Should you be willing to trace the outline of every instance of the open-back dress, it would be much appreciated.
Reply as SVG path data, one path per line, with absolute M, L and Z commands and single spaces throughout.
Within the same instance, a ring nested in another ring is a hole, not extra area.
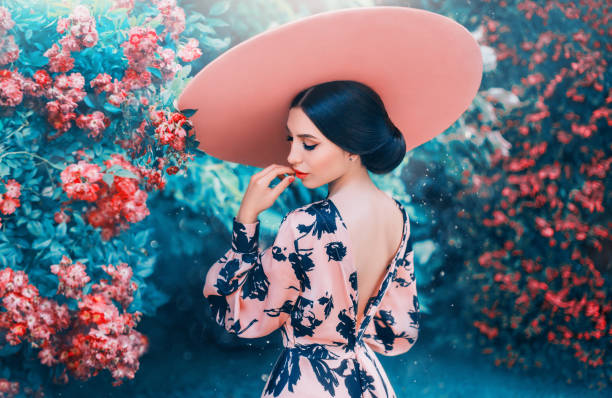
M 346 225 L 333 201 L 327 198 L 295 209 L 284 216 L 272 246 L 264 250 L 259 249 L 259 223 L 239 223 L 234 217 L 231 247 L 208 271 L 203 290 L 217 323 L 229 331 L 245 338 L 263 337 L 280 328 L 284 347 L 270 374 L 260 397 L 306 398 L 343 397 L 397 397 L 374 351 L 384 355 L 397 355 L 407 352 L 416 342 L 419 326 L 419 308 L 413 262 L 413 251 L 409 219 L 401 203 L 394 198 L 403 215 L 404 224 L 401 244 L 379 284 L 374 296 L 369 298 L 363 314 L 358 314 L 358 286 L 354 255 Z

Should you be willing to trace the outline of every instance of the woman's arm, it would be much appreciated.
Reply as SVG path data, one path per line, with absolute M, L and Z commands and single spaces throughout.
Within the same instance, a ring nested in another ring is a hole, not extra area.
M 272 246 L 262 252 L 259 248 L 259 221 L 251 223 L 241 223 L 234 217 L 231 248 L 216 262 L 212 265 L 207 274 L 203 292 L 208 301 L 217 323 L 229 331 L 245 338 L 254 338 L 267 335 L 283 325 L 287 319 L 300 292 L 300 286 L 294 270 L 297 265 L 297 232 L 291 212 L 284 217 Z

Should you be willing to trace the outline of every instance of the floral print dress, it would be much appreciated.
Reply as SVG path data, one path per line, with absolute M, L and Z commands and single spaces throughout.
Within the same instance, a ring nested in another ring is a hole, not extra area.
M 272 246 L 263 251 L 258 247 L 259 220 L 254 223 L 240 223 L 234 218 L 231 248 L 208 270 L 203 290 L 217 323 L 227 330 L 244 338 L 262 337 L 280 328 L 284 347 L 268 378 L 261 397 L 378 397 L 397 397 L 374 351 L 386 355 L 397 355 L 407 352 L 416 342 L 419 326 L 419 308 L 413 262 L 413 252 L 409 220 L 402 204 L 394 198 L 403 215 L 404 227 L 400 246 L 373 296 L 369 298 L 363 314 L 358 314 L 357 272 L 346 225 L 333 201 L 327 198 L 293 210 L 284 216 Z

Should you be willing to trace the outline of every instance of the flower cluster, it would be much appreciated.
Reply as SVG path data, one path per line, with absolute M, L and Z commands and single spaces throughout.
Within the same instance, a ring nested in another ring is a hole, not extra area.
M 190 62 L 198 58 L 202 55 L 202 51 L 199 48 L 199 41 L 194 38 L 190 38 L 188 42 L 182 47 L 178 50 L 177 56 L 184 62 Z
M 6 7 L 0 6 L 0 65 L 5 65 L 15 61 L 19 58 L 20 51 L 15 42 L 13 35 L 7 35 L 7 31 L 13 28 L 14 22 L 9 11 Z
M 5 192 L 0 194 L 0 212 L 5 215 L 9 215 L 15 212 L 16 208 L 20 206 L 20 202 L 19 198 L 21 194 L 21 186 L 15 179 L 11 179 L 4 183 Z M 1 217 L 0 219 L 0 227 L 2 226 Z
M 128 60 L 128 67 L 138 73 L 141 73 L 145 71 L 147 67 L 151 66 L 160 47 L 157 43 L 160 40 L 153 28 L 138 26 L 133 26 L 128 33 L 129 39 L 121 44 L 124 54 Z
M 606 221 L 606 189 L 612 157 L 605 132 L 612 124 L 610 108 L 612 93 L 605 86 L 608 44 L 604 10 L 593 0 L 579 2 L 538 2 L 517 0 L 506 9 L 517 9 L 524 18 L 515 26 L 517 14 L 496 14 L 506 25 L 483 15 L 484 42 L 494 48 L 500 76 L 513 75 L 516 84 L 512 86 L 513 105 L 503 110 L 493 108 L 486 125 L 478 126 L 481 132 L 495 131 L 507 141 L 509 151 L 495 150 L 483 174 L 474 174 L 467 201 L 457 206 L 473 206 L 472 199 L 488 198 L 482 212 L 457 212 L 459 218 L 470 218 L 470 224 L 494 228 L 485 234 L 497 238 L 484 252 L 480 247 L 471 253 L 478 258 L 478 262 L 465 261 L 469 282 L 464 285 L 470 305 L 476 311 L 469 316 L 478 331 L 476 341 L 487 346 L 482 352 L 491 355 L 498 366 L 548 368 L 565 375 L 568 383 L 582 379 L 589 387 L 603 389 L 609 386 L 612 357 L 607 349 L 612 335 L 610 289 L 607 288 L 606 247 L 612 234 Z M 518 38 L 512 34 L 517 26 L 529 26 L 529 34 Z M 547 348 L 536 353 L 529 350 L 536 345 Z M 558 360 L 568 364 L 561 368 L 553 367 Z M 519 104 L 521 109 L 516 112 L 510 111 Z
M 80 5 L 55 22 L 19 13 L 28 21 L 13 21 L 7 9 L 0 6 L 0 67 L 17 59 L 19 53 L 9 29 L 24 33 L 14 37 L 18 44 L 32 47 L 31 58 L 5 70 L 0 69 L 0 112 L 13 118 L 17 128 L 0 156 L 25 157 L 24 170 L 38 158 L 51 166 L 41 179 L 32 172 L 17 174 L 16 162 L 7 162 L 9 175 L 15 171 L 15 178 L 0 186 L 0 215 L 12 214 L 18 206 L 27 206 L 25 214 L 40 219 L 26 228 L 32 234 L 45 226 L 26 256 L 39 256 L 48 250 L 55 253 L 62 236 L 67 241 L 84 230 L 82 224 L 67 226 L 73 220 L 83 220 L 91 226 L 101 227 L 102 240 L 109 240 L 130 223 L 139 222 L 150 214 L 146 204 L 148 191 L 165 188 L 164 169 L 172 175 L 189 155 L 182 152 L 190 142 L 186 136 L 187 126 L 179 118 L 164 114 L 164 127 L 160 127 L 155 139 L 148 115 L 149 105 L 169 102 L 171 91 L 162 86 L 165 80 L 171 80 L 179 69 L 178 36 L 185 28 L 184 12 L 172 1 L 152 1 L 142 8 L 158 8 L 157 22 L 161 21 L 167 29 L 160 36 L 146 24 L 152 19 L 145 18 L 144 26 L 131 28 L 120 13 L 93 16 L 93 9 Z M 29 273 L 30 283 L 25 273 L 11 269 L 19 258 L 10 254 L 5 257 L 9 264 L 0 274 L 0 338 L 14 344 L 28 342 L 39 350 L 39 361 L 49 366 L 60 365 L 66 369 L 59 378 L 67 382 L 67 371 L 80 378 L 95 376 L 100 370 L 109 369 L 115 379 L 133 378 L 138 362 L 148 343 L 146 337 L 132 330 L 141 313 L 125 314 L 126 308 L 150 306 L 153 302 L 133 302 L 132 296 L 138 286 L 131 282 L 132 271 L 127 264 L 101 266 L 110 277 L 95 284 L 86 273 L 88 267 L 65 256 L 50 269 L 59 279 L 57 293 L 76 303 L 65 305 L 55 297 L 42 297 L 36 287 L 40 273 Z M 92 139 L 109 141 L 92 149 L 85 141 L 70 156 L 62 150 L 45 144 L 73 128 L 81 130 Z M 33 201 L 30 208 L 21 192 L 41 193 L 45 198 L 66 200 L 45 211 Z M 181 49 L 180 58 L 186 63 L 201 56 L 197 40 L 192 39 Z M 134 7 L 134 0 L 113 0 L 113 8 L 123 8 L 129 13 Z M 0 395 L 16 390 L 7 380 L 0 379 Z M 49 221 L 59 224 L 56 235 L 44 237 Z M 55 39 L 44 47 L 38 46 L 39 38 L 47 35 L 48 29 Z M 120 53 L 112 50 L 122 42 L 112 43 L 119 36 L 128 37 Z M 27 67 L 41 64 L 40 53 L 48 57 L 48 63 L 39 70 Z M 36 130 L 32 124 L 42 121 L 52 126 Z M 116 153 L 107 158 L 107 144 L 115 145 Z M 147 161 L 144 165 L 130 164 L 137 157 Z M 20 43 L 20 38 L 31 35 L 30 43 Z M 104 59 L 104 70 L 92 70 L 100 67 L 99 59 Z M 98 38 L 112 41 L 100 46 Z M 100 158 L 99 148 L 104 148 L 104 158 Z M 30 132 L 43 131 L 41 138 Z M 78 57 L 92 57 L 79 63 Z M 174 134 L 166 129 L 178 127 Z M 69 204 L 78 201 L 78 209 Z M 60 166 L 62 157 L 68 162 Z M 20 62 L 24 59 L 23 47 Z
M 170 113 L 153 109 L 155 108 L 151 108 L 149 113 L 152 124 L 155 126 L 155 138 L 161 145 L 170 145 L 175 151 L 182 151 L 185 147 L 185 138 L 187 134 L 185 130 L 182 126 L 186 123 L 190 123 L 184 115 L 178 112 Z
M 82 290 L 89 280 L 84 265 L 79 262 L 75 264 L 66 256 L 62 256 L 60 264 L 51 265 L 51 272 L 57 275 L 59 280 L 58 293 L 77 300 L 77 310 L 70 310 L 65 303 L 60 305 L 53 300 L 39 296 L 37 288 L 29 283 L 27 275 L 22 271 L 14 271 L 10 268 L 0 269 L 0 298 L 6 311 L 0 312 L 0 329 L 5 330 L 7 342 L 15 346 L 24 340 L 41 349 L 38 354 L 41 363 L 51 366 L 61 363 L 65 368 L 60 378 L 64 383 L 68 381 L 68 370 L 78 379 L 85 380 L 96 375 L 101 370 L 108 369 L 115 380 L 112 385 L 120 385 L 125 377 L 133 379 L 139 365 L 139 358 L 148 350 L 148 338 L 133 329 L 142 316 L 140 312 L 126 314 L 125 310 L 130 303 L 137 284 L 130 282 L 132 270 L 125 262 L 116 267 L 111 265 L 102 267 L 112 278 L 111 284 L 105 280 L 92 286 L 89 294 L 85 295 Z M 122 304 L 123 314 L 113 303 L 113 299 Z
M 55 43 L 44 54 L 49 60 L 50 65 L 49 70 L 52 72 L 66 72 L 70 70 L 74 67 L 74 59 L 70 56 L 71 52 L 77 52 L 87 47 L 92 47 L 98 42 L 98 36 L 95 19 L 91 15 L 88 8 L 82 5 L 78 5 L 74 9 L 72 14 L 67 18 L 59 18 L 57 25 L 57 32 L 60 33 L 68 32 L 60 40 L 61 48 Z
M 182 67 L 175 61 L 176 57 L 174 50 L 167 48 L 161 48 L 160 46 L 159 58 L 153 59 L 152 66 L 159 69 L 163 80 L 169 80 L 173 79 L 176 74 Z
M 120 9 L 126 9 L 126 13 L 129 15 L 132 10 L 133 10 L 134 6 L 134 0 L 112 0 L 112 5 L 109 10 Z
M 19 72 L 7 70 L 0 70 L 0 106 L 14 107 L 21 103 L 23 99 L 23 95 L 22 84 L 23 78 Z
M 4 378 L 0 378 L 0 396 L 3 397 L 9 397 L 11 398 L 16 396 L 19 392 L 20 387 L 19 386 L 19 382 L 11 382 L 8 380 Z
M 62 188 L 71 199 L 93 202 L 98 199 L 97 193 L 101 187 L 95 183 L 102 179 L 102 175 L 100 166 L 82 160 L 75 164 L 71 164 L 61 172 Z
M 100 94 L 102 92 L 107 92 L 107 101 L 111 104 L 117 107 L 121 105 L 126 99 L 128 94 L 124 87 L 123 83 L 115 78 L 112 82 L 112 77 L 106 73 L 101 73 L 92 80 L 90 84 L 96 94 Z
M 87 94 L 83 89 L 85 81 L 81 73 L 62 74 L 56 76 L 54 81 L 46 70 L 38 70 L 34 75 L 34 79 L 25 77 L 16 70 L 0 70 L 0 106 L 15 107 L 23 101 L 25 94 L 35 97 L 44 97 L 49 101 L 44 104 L 47 114 L 47 121 L 58 132 L 47 139 L 52 140 L 69 130 L 76 115 L 75 111 L 79 103 Z
M 145 202 L 148 196 L 147 192 L 139 188 L 139 183 L 147 177 L 147 188 L 164 187 L 165 183 L 159 174 L 141 167 L 135 167 L 119 154 L 113 154 L 104 163 L 107 168 L 106 176 L 111 176 L 107 181 L 99 166 L 81 159 L 77 164 L 70 165 L 61 172 L 62 187 L 70 199 L 83 200 L 96 203 L 86 214 L 86 219 L 91 226 L 102 228 L 102 238 L 107 240 L 114 236 L 127 227 L 127 222 L 134 223 L 141 221 L 150 214 Z M 130 176 L 122 176 L 111 172 L 116 169 L 121 170 Z
M 48 138 L 50 140 L 55 139 L 70 129 L 72 122 L 76 117 L 75 111 L 79 103 L 87 95 L 83 88 L 85 82 L 83 76 L 79 73 L 71 73 L 70 75 L 62 74 L 56 77 L 52 87 L 49 90 L 48 98 L 53 99 L 46 103 L 47 119 L 50 124 L 58 133 Z
M 13 345 L 19 344 L 24 340 L 30 341 L 37 347 L 41 346 L 45 340 L 47 340 L 69 325 L 70 320 L 68 307 L 64 304 L 60 305 L 56 302 L 39 296 L 38 288 L 28 283 L 28 276 L 22 271 L 14 271 L 10 268 L 5 268 L 0 271 L 0 297 L 5 311 L 0 312 L 0 330 L 6 331 L 6 341 Z
M 177 6 L 176 0 L 152 0 L 152 3 L 157 6 L 158 9 L 162 18 L 161 23 L 165 26 L 162 36 L 163 38 L 169 31 L 170 37 L 174 40 L 178 40 L 179 35 L 185 30 L 185 13 L 183 9 Z
M 110 119 L 106 117 L 104 113 L 99 111 L 95 111 L 91 114 L 87 115 L 81 115 L 76 119 L 76 123 L 79 128 L 90 131 L 89 132 L 87 137 L 100 139 L 102 131 L 106 129 L 110 124 Z
M 58 288 L 56 294 L 61 294 L 69 298 L 77 299 L 82 299 L 82 289 L 90 280 L 90 279 L 86 272 L 86 266 L 78 261 L 74 264 L 72 262 L 68 257 L 63 256 L 59 264 L 55 264 L 50 267 L 52 273 L 58 276 L 59 280 Z

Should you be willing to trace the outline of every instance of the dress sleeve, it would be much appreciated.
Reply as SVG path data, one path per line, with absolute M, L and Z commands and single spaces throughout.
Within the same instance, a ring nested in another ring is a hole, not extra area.
M 400 355 L 410 350 L 415 343 L 418 336 L 420 315 L 413 261 L 414 253 L 412 246 L 412 237 L 410 236 L 407 244 L 406 253 L 403 259 L 398 262 L 391 284 L 380 303 L 378 309 L 363 335 L 364 341 L 375 351 L 383 355 L 390 356 Z
M 260 223 L 258 219 L 255 223 L 239 223 L 234 216 L 231 247 L 223 256 L 212 265 L 206 276 L 203 293 L 207 299 L 216 322 L 227 330 L 244 338 L 254 338 L 267 335 L 282 326 L 288 318 L 300 291 L 299 283 L 294 270 L 298 263 L 296 254 L 297 250 L 296 231 L 290 212 L 284 217 L 272 246 L 263 251 L 259 250 L 259 235 Z

